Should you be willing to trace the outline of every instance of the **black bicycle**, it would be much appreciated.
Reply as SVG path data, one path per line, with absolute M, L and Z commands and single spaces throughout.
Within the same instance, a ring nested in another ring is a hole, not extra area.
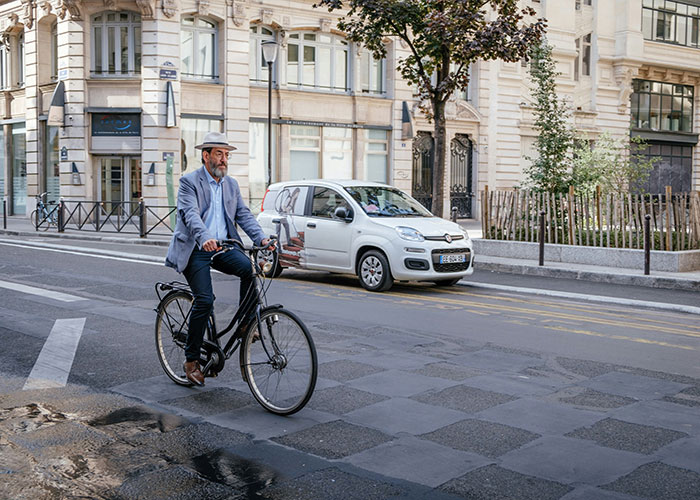
M 59 205 L 50 200 L 47 204 L 43 201 L 47 194 L 46 192 L 36 196 L 36 209 L 31 214 L 31 219 L 37 231 L 41 230 L 45 231 L 49 229 L 49 227 L 53 226 L 57 227 L 58 223 L 57 218 L 57 213 Z
M 239 251 L 247 253 L 255 274 L 254 285 L 250 289 L 254 299 L 241 302 L 250 305 L 237 310 L 227 327 L 218 332 L 213 312 L 208 321 L 200 358 L 203 374 L 207 377 L 217 376 L 224 368 L 225 363 L 240 346 L 239 363 L 242 377 L 247 383 L 254 397 L 266 410 L 279 415 L 290 415 L 303 408 L 313 393 L 317 378 L 318 364 L 315 346 L 307 328 L 299 318 L 279 304 L 267 305 L 266 292 L 271 281 L 264 277 L 266 264 L 258 264 L 258 252 L 269 250 L 269 245 L 246 248 L 237 240 L 219 241 L 220 252 Z M 155 339 L 159 360 L 168 377 L 178 384 L 185 386 L 193 385 L 185 376 L 183 367 L 190 312 L 194 297 L 187 284 L 175 281 L 156 284 L 156 292 L 160 301 L 156 311 Z M 229 333 L 233 333 L 222 348 L 223 337 Z M 255 316 L 253 320 L 242 326 L 243 319 Z

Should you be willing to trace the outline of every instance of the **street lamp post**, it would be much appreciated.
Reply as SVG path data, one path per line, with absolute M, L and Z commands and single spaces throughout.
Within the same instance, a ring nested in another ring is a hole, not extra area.
M 268 173 L 267 186 L 271 185 L 272 177 L 272 108 L 272 67 L 277 55 L 278 44 L 275 41 L 270 40 L 261 42 L 263 55 L 268 67 L 268 131 Z

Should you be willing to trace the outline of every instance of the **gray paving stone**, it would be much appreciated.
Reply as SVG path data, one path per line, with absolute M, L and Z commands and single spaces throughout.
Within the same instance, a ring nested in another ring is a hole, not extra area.
M 340 360 L 319 364 L 319 376 L 340 382 L 344 382 L 383 371 L 384 369 L 371 365 L 348 360 Z
M 514 426 L 544 435 L 560 435 L 582 426 L 591 424 L 603 418 L 600 413 L 572 408 L 564 405 L 532 398 L 524 398 L 510 402 L 479 412 L 476 416 L 481 419 L 493 421 L 507 425 Z
M 540 359 L 506 352 L 500 352 L 489 349 L 484 349 L 455 357 L 451 361 L 462 365 L 466 367 L 494 371 L 505 371 L 518 372 L 528 367 L 540 366 L 544 364 L 544 361 Z
M 320 424 L 285 436 L 273 438 L 274 442 L 326 458 L 335 459 L 346 457 L 361 452 L 392 440 L 394 438 L 376 430 L 354 425 L 340 420 Z
M 423 336 L 413 335 L 407 332 L 397 333 L 394 329 L 383 333 L 377 334 L 373 332 L 371 334 L 372 344 L 379 348 L 380 350 L 385 351 L 388 349 L 394 351 L 406 352 L 418 345 L 426 343 L 426 338 Z
M 464 498 L 472 500 L 557 500 L 571 490 L 569 486 L 535 477 L 525 475 L 494 465 L 488 465 L 445 483 L 440 489 Z
M 646 499 L 661 500 L 688 500 L 700 498 L 700 474 L 658 462 L 654 462 L 641 466 L 632 472 L 602 487 L 606 489 L 640 496 Z
M 272 500 L 316 500 L 320 499 L 327 500 L 382 500 L 401 496 L 404 492 L 394 485 L 353 475 L 335 468 L 320 470 L 295 479 L 271 486 L 258 493 L 260 497 Z
M 684 433 L 662 428 L 630 423 L 610 418 L 606 418 L 597 422 L 589 427 L 581 427 L 567 434 L 567 437 L 590 440 L 602 446 L 649 455 L 661 448 L 677 440 L 689 436 Z
M 450 359 L 462 353 L 463 349 L 456 349 L 452 346 L 449 345 L 444 342 L 437 341 L 435 342 L 429 342 L 416 345 L 407 351 L 408 352 L 445 360 Z
M 436 358 L 429 356 L 407 352 L 394 351 L 391 355 L 387 355 L 387 348 L 382 350 L 374 351 L 363 354 L 352 356 L 351 360 L 371 364 L 375 366 L 388 369 L 407 370 L 414 370 L 436 361 Z
M 404 437 L 349 457 L 346 461 L 367 470 L 391 477 L 398 478 L 432 487 L 436 487 L 445 482 L 469 471 L 488 464 L 491 460 L 475 454 L 459 451 L 428 441 L 412 437 Z
M 150 378 L 123 384 L 110 388 L 110 390 L 127 396 L 136 398 L 149 403 L 169 400 L 189 396 L 198 392 L 202 392 L 212 390 L 218 387 L 223 387 L 224 383 L 216 381 L 218 379 L 206 379 L 206 386 L 194 388 L 181 386 L 174 383 L 165 375 Z
M 519 374 L 544 380 L 548 380 L 553 385 L 558 385 L 570 383 L 580 379 L 580 377 L 566 372 L 561 369 L 556 369 L 546 365 L 541 366 L 527 367 L 520 371 Z
M 592 378 L 612 372 L 623 367 L 618 365 L 593 361 L 562 357 L 557 357 L 556 360 L 559 366 L 572 373 L 588 378 Z
M 676 430 L 694 436 L 700 436 L 700 408 L 696 407 L 689 407 L 663 401 L 645 401 L 621 408 L 610 413 L 612 417 L 625 421 Z
M 453 382 L 442 379 L 425 376 L 413 373 L 396 370 L 388 370 L 383 372 L 374 374 L 350 381 L 347 385 L 362 390 L 392 397 L 407 397 L 433 389 L 440 389 L 455 384 Z
M 194 394 L 186 397 L 163 401 L 161 403 L 193 412 L 202 415 L 211 415 L 225 412 L 233 410 L 257 403 L 251 394 L 227 388 L 218 387 L 208 391 L 200 392 Z
M 522 473 L 568 484 L 575 483 L 598 485 L 610 482 L 648 462 L 650 458 L 643 455 L 601 447 L 589 441 L 556 436 L 545 436 L 528 445 L 504 455 L 501 460 L 502 466 Z
M 516 398 L 510 395 L 487 391 L 465 385 L 457 385 L 437 391 L 417 395 L 411 398 L 424 403 L 450 408 L 470 413 L 475 413 L 510 401 L 514 401 Z
M 465 381 L 464 384 L 485 390 L 508 394 L 518 397 L 549 394 L 564 384 L 560 384 L 554 385 L 541 379 L 529 377 L 525 375 L 514 373 L 495 373 L 491 374 L 473 377 Z
M 496 458 L 520 447 L 540 437 L 539 435 L 525 430 L 492 422 L 473 419 L 467 419 L 447 426 L 419 437 L 433 441 L 440 444 L 464 451 L 476 453 L 492 458 Z
M 553 399 L 563 403 L 586 409 L 614 409 L 636 403 L 637 399 L 611 394 L 604 393 L 583 387 L 572 387 L 563 389 L 551 395 Z
M 321 390 L 315 390 L 311 399 L 306 407 L 316 410 L 341 415 L 387 399 L 389 397 L 359 390 L 344 385 L 341 385 Z
M 660 457 L 664 463 L 696 472 L 700 474 L 700 437 L 679 440 L 659 450 L 656 456 Z
M 581 382 L 581 385 L 602 392 L 643 400 L 659 399 L 666 396 L 675 394 L 689 386 L 669 381 L 626 373 L 612 372 L 586 381 Z
M 471 369 L 454 363 L 446 362 L 436 362 L 413 371 L 425 376 L 442 378 L 455 381 L 462 381 L 468 378 L 485 374 L 484 370 Z
M 274 436 L 281 436 L 296 432 L 316 425 L 320 423 L 327 422 L 337 419 L 335 415 L 324 412 L 316 411 L 310 408 L 305 408 L 290 417 L 281 417 L 268 412 L 256 405 L 252 405 L 239 409 L 207 417 L 207 421 L 223 427 L 252 435 L 256 439 L 268 439 Z
M 689 406 L 696 407 L 700 406 L 700 386 L 693 386 L 685 389 L 674 395 L 664 397 L 663 400 L 674 403 Z
M 542 354 L 533 351 L 494 344 L 489 342 L 484 347 L 484 349 L 513 354 L 539 359 L 542 358 Z
M 588 486 L 580 486 L 562 497 L 561 500 L 643 500 L 641 497 L 605 490 L 599 488 Z
M 465 419 L 465 414 L 461 412 L 425 404 L 403 398 L 392 398 L 348 413 L 345 417 L 348 421 L 356 424 L 374 428 L 392 435 L 403 432 L 415 435 L 429 432 L 444 426 Z

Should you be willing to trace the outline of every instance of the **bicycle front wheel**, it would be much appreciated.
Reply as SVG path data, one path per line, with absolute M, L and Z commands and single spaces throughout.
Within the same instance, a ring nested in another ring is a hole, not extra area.
M 257 322 L 253 322 L 244 340 L 240 354 L 241 369 L 254 397 L 266 410 L 279 415 L 290 415 L 302 409 L 311 397 L 316 383 L 318 367 L 316 350 L 312 339 L 306 327 L 297 316 L 290 312 L 280 309 L 270 309 L 261 311 L 260 333 Z
M 188 331 L 190 310 L 194 299 L 191 294 L 181 291 L 169 293 L 160 303 L 158 309 L 155 330 L 156 347 L 159 360 L 165 372 L 171 380 L 180 385 L 191 386 L 191 382 L 186 378 L 183 367 L 185 360 L 185 348 Z

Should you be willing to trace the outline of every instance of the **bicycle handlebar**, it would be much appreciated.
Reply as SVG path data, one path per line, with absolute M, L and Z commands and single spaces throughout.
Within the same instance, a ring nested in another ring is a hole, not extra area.
M 240 247 L 243 251 L 259 251 L 266 250 L 272 245 L 276 242 L 277 238 L 275 235 L 271 235 L 267 244 L 260 246 L 253 245 L 250 247 L 245 247 L 242 242 L 236 239 L 217 240 L 217 245 L 222 248 L 226 249 L 230 249 L 236 246 Z

